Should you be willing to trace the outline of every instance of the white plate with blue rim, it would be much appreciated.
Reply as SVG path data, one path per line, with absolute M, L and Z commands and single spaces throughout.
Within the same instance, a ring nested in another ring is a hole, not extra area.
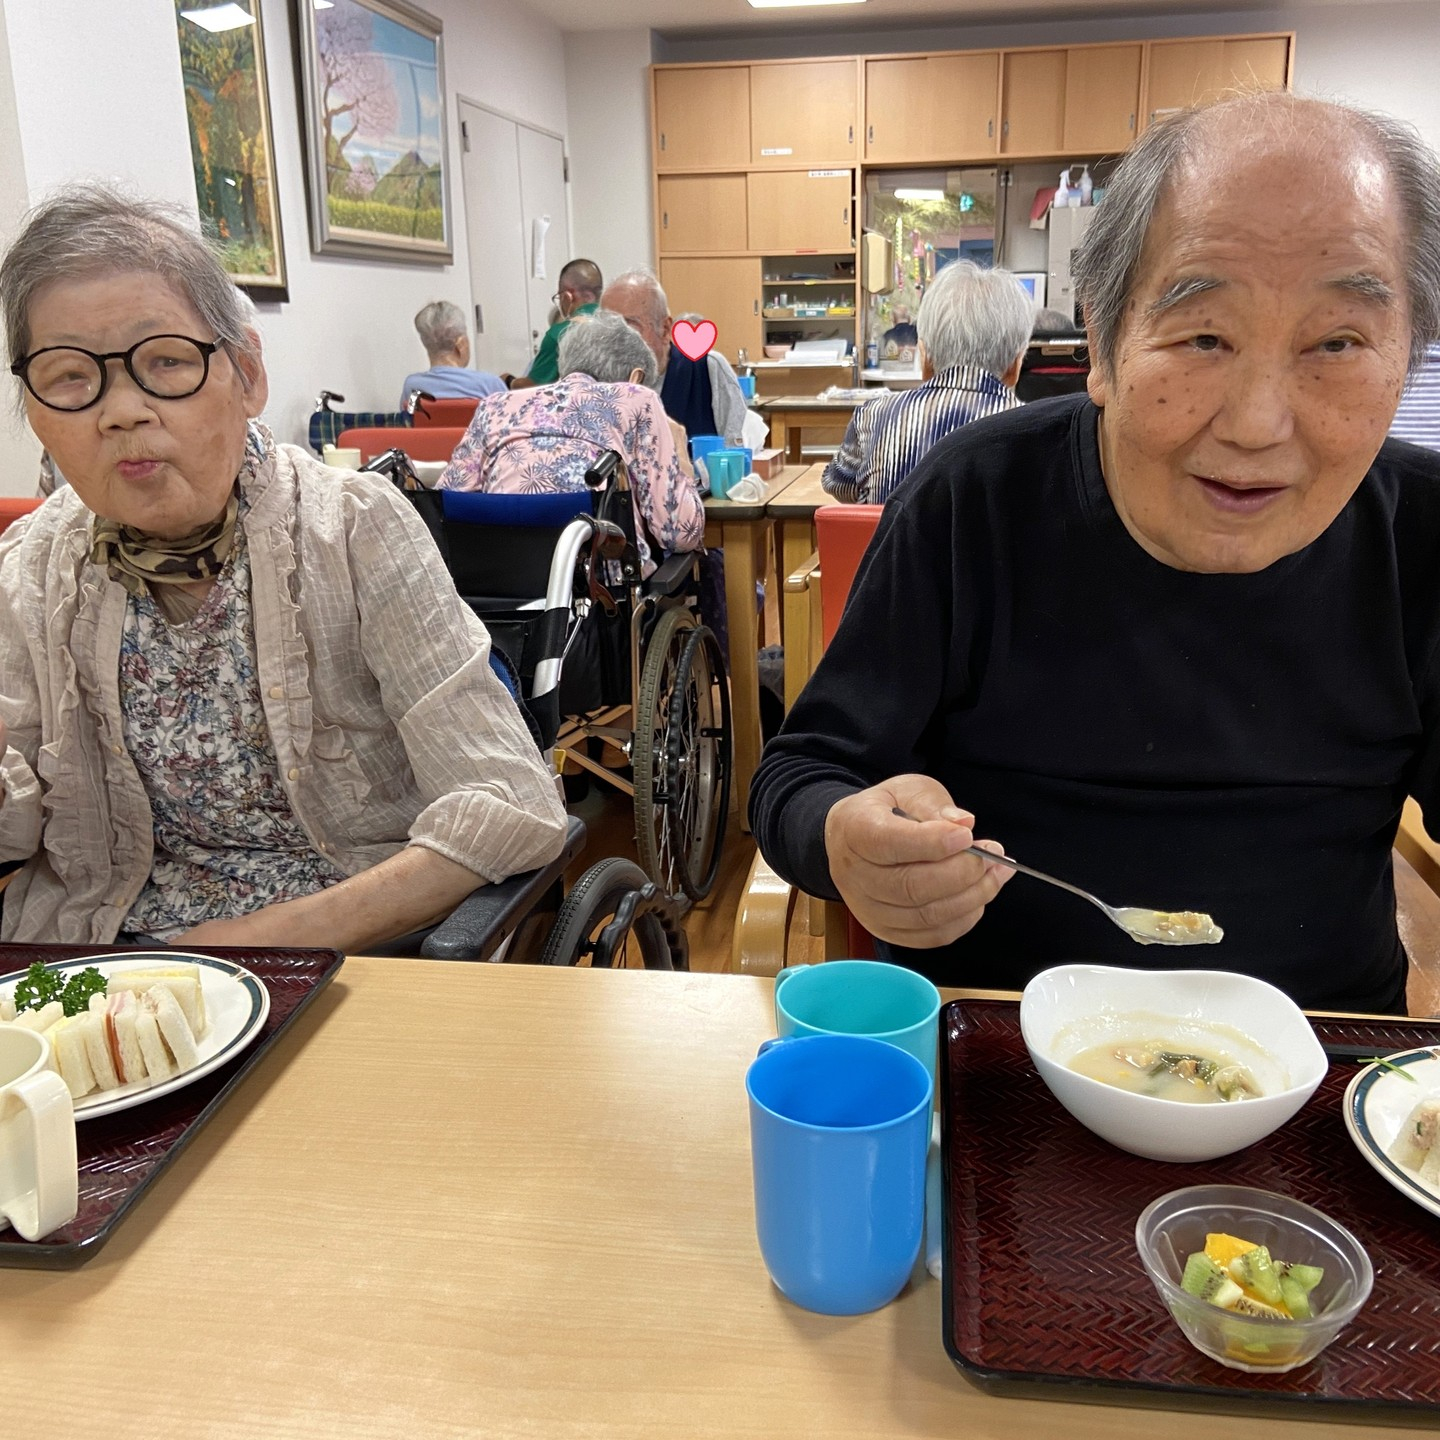
M 1440 1216 L 1440 1191 L 1423 1181 L 1417 1172 L 1398 1163 L 1390 1154 L 1406 1121 L 1421 1100 L 1440 1097 L 1440 1047 L 1427 1047 L 1381 1057 L 1383 1062 L 1366 1067 L 1348 1084 L 1343 1103 L 1344 1120 L 1349 1135 L 1367 1162 L 1397 1190 L 1436 1216 Z
M 205 955 L 166 949 L 149 952 L 102 953 L 51 964 L 46 968 L 66 977 L 93 965 L 106 977 L 128 970 L 144 970 L 191 963 L 198 967 L 207 1021 L 205 1032 L 196 1038 L 198 1064 L 158 1084 L 138 1083 L 103 1091 L 93 1091 L 73 1102 L 77 1121 L 116 1113 L 171 1093 L 198 1080 L 232 1059 L 256 1038 L 270 1011 L 270 994 L 258 976 L 234 962 Z M 9 998 L 26 973 L 23 969 L 0 977 L 0 997 Z

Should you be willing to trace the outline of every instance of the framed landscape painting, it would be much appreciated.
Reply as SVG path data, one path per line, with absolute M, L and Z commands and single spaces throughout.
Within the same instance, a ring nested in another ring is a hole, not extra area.
M 174 0 L 198 208 L 204 229 L 219 243 L 225 268 L 255 300 L 288 300 L 287 283 L 264 56 L 260 0 Z
M 316 253 L 439 262 L 449 261 L 453 255 L 445 120 L 442 27 L 438 20 L 397 0 L 296 0 L 312 247 Z

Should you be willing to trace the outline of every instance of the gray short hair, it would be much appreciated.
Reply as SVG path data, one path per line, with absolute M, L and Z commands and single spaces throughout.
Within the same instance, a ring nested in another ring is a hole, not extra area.
M 652 388 L 658 378 L 658 367 L 655 355 L 643 337 L 629 326 L 620 315 L 607 311 L 598 311 L 572 320 L 563 333 L 559 344 L 558 363 L 560 377 L 579 371 L 606 383 L 628 382 L 635 368 L 644 371 L 639 383 Z
M 15 362 L 31 351 L 30 310 L 37 292 L 57 282 L 127 274 L 155 274 L 186 299 L 215 338 L 235 360 L 242 359 L 258 370 L 262 362 L 260 346 L 238 292 L 211 245 L 191 226 L 183 210 L 159 202 L 131 197 L 105 184 L 69 184 L 31 210 L 0 265 L 0 302 L 10 360 Z M 236 366 L 244 387 L 250 387 L 245 369 Z
M 429 303 L 415 316 L 414 325 L 428 356 L 432 357 L 455 350 L 461 340 L 468 338 L 468 328 L 465 315 L 455 303 L 441 300 Z
M 1035 306 L 1013 273 L 1002 269 L 985 269 L 968 260 L 954 260 L 943 268 L 925 291 L 916 324 L 919 339 L 935 371 L 958 365 L 971 365 L 997 377 L 1002 376 L 1025 351 L 1032 332 Z
M 1094 337 L 1097 361 L 1111 371 L 1125 311 L 1138 276 L 1146 237 L 1179 169 L 1199 154 L 1216 115 L 1246 110 L 1255 126 L 1284 122 L 1303 135 L 1315 127 L 1295 124 L 1318 110 L 1348 120 L 1353 132 L 1385 163 L 1399 202 L 1408 252 L 1404 257 L 1411 325 L 1411 372 L 1419 366 L 1428 343 L 1440 337 L 1440 162 L 1413 127 L 1390 116 L 1352 106 L 1274 92 L 1240 96 L 1183 110 L 1149 129 L 1116 169 L 1075 261 L 1076 293 Z
M 612 280 L 606 288 L 631 287 L 641 290 L 650 296 L 652 307 L 652 319 L 657 329 L 661 329 L 669 315 L 669 302 L 665 291 L 656 273 L 647 267 L 640 266 L 626 270 Z

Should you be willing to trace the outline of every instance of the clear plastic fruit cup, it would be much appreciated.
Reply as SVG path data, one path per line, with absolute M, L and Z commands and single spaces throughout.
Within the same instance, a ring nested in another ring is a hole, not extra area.
M 1308 1364 L 1335 1339 L 1366 1302 L 1373 1284 L 1373 1268 L 1363 1247 L 1351 1232 L 1313 1207 L 1278 1193 L 1238 1186 L 1210 1185 L 1183 1188 L 1160 1196 L 1140 1214 L 1135 1231 L 1138 1253 L 1163 1302 L 1191 1343 L 1205 1355 L 1232 1369 L 1255 1373 L 1280 1373 Z M 1274 1260 L 1321 1267 L 1325 1274 L 1311 1295 L 1314 1317 L 1303 1320 L 1255 1318 L 1229 1312 L 1180 1288 L 1187 1256 L 1204 1248 L 1207 1233 L 1222 1232 L 1268 1247 Z

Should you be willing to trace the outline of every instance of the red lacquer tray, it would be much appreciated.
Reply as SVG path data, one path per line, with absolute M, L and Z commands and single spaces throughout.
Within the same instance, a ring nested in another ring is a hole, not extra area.
M 333 950 L 252 950 L 235 947 L 201 951 L 241 964 L 259 978 L 270 994 L 270 1010 L 253 1043 L 225 1065 L 179 1090 L 112 1115 L 83 1120 L 76 1126 L 79 1167 L 79 1211 L 72 1223 L 36 1241 L 27 1243 L 8 1229 L 0 1231 L 0 1266 L 63 1268 L 78 1266 L 95 1256 L 155 1180 L 214 1115 L 253 1068 L 340 968 L 344 956 Z M 98 953 L 95 946 L 0 945 L 0 975 L 27 967 L 37 960 L 47 963 Z M 125 947 L 106 947 L 106 953 L 125 954 Z
M 1014 1001 L 956 1001 L 941 1015 L 944 1207 L 944 1344 L 961 1372 L 987 1391 L 1040 1398 L 1313 1416 L 1318 1419 L 1440 1424 L 1440 1221 L 1393 1189 L 1364 1161 L 1346 1134 L 1340 1102 L 1357 1065 L 1335 1060 L 1315 1096 L 1290 1123 L 1242 1153 L 1195 1165 L 1164 1164 L 1127 1155 L 1096 1137 L 1059 1106 L 1028 1059 Z M 1173 1189 L 1210 1182 L 1239 1184 L 1286 1193 L 1313 1205 L 1351 1229 L 1367 1248 L 1376 1273 L 1373 1295 L 1354 1321 L 1311 1365 L 1273 1377 L 1230 1371 L 1191 1347 L 1160 1301 L 1134 1250 L 1135 1219 L 1151 1200 Z M 1372 1053 L 1386 1054 L 1440 1041 L 1440 1026 L 1419 1020 L 1314 1019 L 1321 1043 L 1362 1045 Z

